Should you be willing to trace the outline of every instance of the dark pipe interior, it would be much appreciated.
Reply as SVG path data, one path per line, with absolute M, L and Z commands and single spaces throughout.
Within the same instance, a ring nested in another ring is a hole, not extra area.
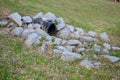
M 56 34 L 56 28 L 55 24 L 52 23 L 49 27 L 47 31 L 48 31 L 48 34 L 52 36 Z

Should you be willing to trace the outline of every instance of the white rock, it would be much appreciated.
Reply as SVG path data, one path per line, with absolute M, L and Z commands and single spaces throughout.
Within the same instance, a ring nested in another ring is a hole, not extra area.
M 104 41 L 106 42 L 110 42 L 110 40 L 105 32 L 104 32 L 100 34 L 100 38 Z
M 87 50 L 84 48 L 79 48 L 78 47 L 77 52 L 85 52 Z
M 82 60 L 80 64 L 82 66 L 84 66 L 89 68 L 91 68 L 89 67 L 94 68 L 94 66 L 90 61 L 85 59 L 86 60 Z
M 60 30 L 64 28 L 65 27 L 65 23 L 63 19 L 64 18 L 58 18 L 56 19 L 58 23 L 56 26 L 57 30 Z
M 6 26 L 9 27 L 16 27 L 15 23 L 11 22 Z
M 42 18 L 43 17 L 43 13 L 41 12 L 39 13 L 33 17 L 33 19 Z
M 30 34 L 35 32 L 35 30 L 33 29 L 25 29 L 22 34 L 22 38 L 26 39 Z
M 21 27 L 15 27 L 17 28 L 13 29 L 11 33 L 14 35 L 19 36 L 21 36 L 23 31 L 23 28 Z
M 58 31 L 64 28 L 65 27 L 65 23 L 59 23 L 61 24 L 57 24 L 56 27 Z
M 54 45 L 60 45 L 62 43 L 62 39 L 55 37 L 53 38 L 55 38 Z
M 80 40 L 83 41 L 90 42 L 97 41 L 97 39 L 95 38 L 90 37 L 86 36 L 80 36 Z
M 62 54 L 63 52 L 63 51 L 56 49 L 53 50 L 54 54 Z
M 22 26 L 22 22 L 21 19 L 22 19 L 21 15 L 20 15 L 16 12 L 17 13 L 13 13 L 8 16 L 8 18 L 12 19 L 12 20 L 18 24 L 20 26 Z
M 26 46 L 29 47 L 33 44 L 34 44 L 34 43 L 38 38 L 38 34 L 34 33 L 33 33 L 29 35 L 25 42 Z
M 62 45 L 67 45 L 68 40 L 67 42 L 67 40 L 62 40 L 61 46 Z
M 92 37 L 96 37 L 97 36 L 96 32 L 90 31 L 87 33 Z
M 67 25 L 67 28 L 71 31 L 69 32 L 74 32 L 75 29 L 74 26 L 70 25 Z
M 65 46 L 65 47 L 67 50 L 72 52 L 75 47 L 76 46 Z
M 78 46 L 76 45 L 81 45 L 82 47 L 82 43 L 78 40 L 69 40 L 67 43 L 67 45 Z
M 56 46 L 57 49 L 63 51 L 68 51 L 65 47 L 61 46 Z
M 47 49 L 47 46 L 44 42 L 40 48 L 40 51 L 43 53 L 45 53 Z
M 23 16 L 22 18 L 24 23 L 31 23 L 32 22 L 32 18 L 29 16 Z
M 103 55 L 102 54 L 103 58 L 107 58 L 108 59 L 112 62 L 116 62 L 116 61 L 120 60 L 120 58 L 113 56 L 107 55 Z
M 106 49 L 111 50 L 111 48 L 110 44 L 106 43 L 103 44 L 103 45 Z
M 51 41 L 52 39 L 52 37 L 48 35 L 48 36 L 45 37 L 46 42 L 47 41 Z
M 32 24 L 28 24 L 27 28 L 29 29 L 33 29 L 33 25 Z
M 75 36 L 74 37 L 75 39 L 79 39 L 80 37 L 80 33 L 77 31 L 75 31 L 74 34 Z
M 99 67 L 101 64 L 101 62 L 93 61 L 90 62 L 96 67 Z
M 56 18 L 56 17 L 53 13 L 49 12 L 45 14 L 44 17 L 45 18 L 47 18 L 54 21 Z
M 79 33 L 80 36 L 84 36 L 85 34 L 84 30 L 81 28 L 75 28 L 75 31 Z
M 35 23 L 34 25 L 33 23 L 33 28 L 36 29 L 40 29 L 42 26 L 39 24 Z
M 107 49 L 103 49 L 102 48 L 101 53 L 105 54 L 109 54 L 109 50 Z
M 0 21 L 0 25 L 4 26 L 8 24 L 8 21 Z
M 34 45 L 39 45 L 40 44 L 40 40 L 38 38 L 34 43 Z
M 96 44 L 94 44 L 93 48 L 95 52 L 100 52 L 101 48 L 102 47 Z
M 120 50 L 120 47 L 118 47 L 112 46 L 112 50 L 115 51 Z
M 69 29 L 65 27 L 65 28 L 59 31 L 58 33 L 58 37 L 64 39 L 68 39 L 69 38 L 70 30 Z
M 49 35 L 44 31 L 41 29 L 37 30 L 34 31 L 40 36 L 42 36 L 45 37 Z
M 73 61 L 77 59 L 80 59 L 81 57 L 81 55 L 80 54 L 67 51 L 64 51 L 61 57 L 61 60 L 64 61 Z

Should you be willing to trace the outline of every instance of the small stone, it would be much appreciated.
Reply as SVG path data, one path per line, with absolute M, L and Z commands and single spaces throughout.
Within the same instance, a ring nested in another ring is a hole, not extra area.
M 52 41 L 52 37 L 48 35 L 48 36 L 45 37 L 45 40 L 48 41 Z
M 84 42 L 84 41 L 89 42 L 93 42 L 98 40 L 95 38 L 90 37 L 86 36 L 80 36 L 80 40 Z
M 38 35 L 42 37 L 42 36 L 45 37 L 49 35 L 44 31 L 41 29 L 37 30 L 35 30 L 35 31 Z
M 62 45 L 67 45 L 68 40 L 67 42 L 67 40 L 62 40 L 61 46 Z
M 23 31 L 23 28 L 21 27 L 15 27 L 17 28 L 13 29 L 11 33 L 16 36 L 21 36 Z
M 61 60 L 64 61 L 73 61 L 77 59 L 80 59 L 81 57 L 81 55 L 80 54 L 67 51 L 64 51 L 61 57 Z
M 26 39 L 29 35 L 35 32 L 35 30 L 33 29 L 25 29 L 22 34 L 22 38 Z
M 58 33 L 58 37 L 64 39 L 68 39 L 69 38 L 70 30 L 69 29 L 65 27 L 65 28 L 59 31 Z
M 23 16 L 22 18 L 24 23 L 31 23 L 32 22 L 32 18 L 29 16 Z
M 75 46 L 80 45 L 82 46 L 82 43 L 78 40 L 69 40 L 67 43 L 67 45 Z
M 54 21 L 56 18 L 56 17 L 53 13 L 49 12 L 45 14 L 44 17 L 45 18 L 47 18 Z
M 38 38 L 38 34 L 34 33 L 33 33 L 29 35 L 25 42 L 27 48 L 28 47 L 30 47 L 33 43 L 34 45 L 34 43 Z
M 68 51 L 65 47 L 61 46 L 56 46 L 57 49 L 63 51 Z
M 10 27 L 16 27 L 15 23 L 11 22 L 7 25 L 8 29 Z
M 0 25 L 5 26 L 8 24 L 8 21 L 0 21 Z
M 39 24 L 35 23 L 34 25 L 33 23 L 33 28 L 36 29 L 41 29 L 42 26 Z
M 40 51 L 43 53 L 45 53 L 47 49 L 47 46 L 44 42 L 40 48 Z
M 91 68 L 89 67 L 94 68 L 94 66 L 90 61 L 85 59 L 86 60 L 82 60 L 80 64 L 82 66 L 84 66 L 89 68 Z
M 99 67 L 101 64 L 101 62 L 93 61 L 90 62 L 96 67 Z
M 69 32 L 74 32 L 75 29 L 74 26 L 70 25 L 67 25 L 67 28 L 71 31 Z
M 103 45 L 106 49 L 111 50 L 111 48 L 110 44 L 106 43 L 103 44 Z
M 34 42 L 34 46 L 37 45 L 41 44 L 40 43 L 40 40 L 38 39 Z
M 107 35 L 106 32 L 104 32 L 100 34 L 100 38 L 104 41 L 108 43 L 109 41 L 110 43 L 110 40 Z
M 39 13 L 33 17 L 33 19 L 42 18 L 43 17 L 43 13 L 41 12 Z
M 118 47 L 112 46 L 112 50 L 115 51 L 116 51 L 120 50 L 120 47 Z
M 97 36 L 96 32 L 90 31 L 87 33 L 92 37 L 96 37 Z
M 64 18 L 58 18 L 55 20 L 59 23 L 56 25 L 56 27 L 58 31 L 64 28 L 65 27 L 65 23 L 63 19 Z
M 21 15 L 20 15 L 16 12 L 17 13 L 13 13 L 8 16 L 8 18 L 12 19 L 12 20 L 18 24 L 20 26 L 22 26 L 22 22 L 21 19 L 22 19 Z
M 33 25 L 32 24 L 28 24 L 27 28 L 29 29 L 33 29 Z
M 109 54 L 109 50 L 107 49 L 103 49 L 102 48 L 101 53 L 105 54 Z
M 53 50 L 54 54 L 62 54 L 63 52 L 63 51 L 56 49 Z
M 116 61 L 120 60 L 120 58 L 113 56 L 107 55 L 103 55 L 102 54 L 103 58 L 107 58 L 108 59 L 112 62 L 116 62 Z
M 72 52 L 75 47 L 76 46 L 65 46 L 65 47 L 67 50 Z
M 62 43 L 62 39 L 55 37 L 54 36 L 55 40 L 54 43 L 53 41 L 54 45 L 60 45 Z
M 87 50 L 84 48 L 79 48 L 78 47 L 77 52 L 85 52 Z
M 94 44 L 93 48 L 95 52 L 100 52 L 101 46 L 100 46 L 96 44 Z

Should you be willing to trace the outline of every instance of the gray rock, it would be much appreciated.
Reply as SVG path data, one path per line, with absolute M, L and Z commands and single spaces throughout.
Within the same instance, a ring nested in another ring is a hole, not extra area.
M 57 30 L 60 30 L 64 28 L 65 27 L 65 23 L 63 19 L 64 18 L 58 18 L 56 19 L 58 23 L 56 26 Z
M 32 22 L 32 18 L 29 16 L 23 16 L 22 18 L 24 23 L 31 23 Z
M 67 45 L 76 46 L 80 45 L 81 47 L 82 45 L 82 43 L 78 40 L 69 40 L 67 43 Z
M 69 29 L 65 27 L 65 28 L 59 31 L 58 33 L 58 37 L 64 39 L 68 39 L 69 38 L 70 30 Z
M 35 32 L 35 30 L 33 29 L 25 29 L 22 34 L 22 38 L 26 39 L 30 34 Z
M 14 24 L 16 23 L 11 22 L 6 26 L 9 27 L 15 27 L 18 26 Z
M 103 55 L 102 54 L 103 58 L 107 58 L 108 59 L 112 62 L 116 62 L 116 61 L 120 60 L 120 58 L 113 56 L 107 55 Z
M 21 27 L 15 27 L 17 28 L 13 29 L 11 33 L 16 36 L 21 36 L 23 31 L 23 28 Z
M 90 68 L 91 67 L 92 68 L 96 67 L 91 63 L 91 61 L 84 59 L 86 60 L 82 60 L 80 64 L 82 66 L 84 66 Z
M 29 35 L 25 42 L 25 44 L 28 48 L 29 47 L 33 44 L 34 44 L 34 43 L 38 38 L 38 34 L 34 33 L 33 33 Z
M 104 32 L 100 34 L 100 38 L 104 41 L 108 43 L 109 41 L 110 43 L 110 40 L 107 35 L 106 32 Z
M 93 48 L 95 52 L 100 52 L 101 48 L 102 47 L 96 44 L 94 44 Z
M 42 26 L 39 24 L 35 23 L 34 25 L 33 23 L 33 28 L 37 30 L 40 30 Z
M 54 43 L 53 41 L 54 45 L 60 45 L 62 43 L 62 39 L 55 37 L 54 36 L 55 40 Z
M 0 25 L 4 26 L 8 24 L 8 21 L 0 21 Z
M 92 37 L 96 37 L 97 36 L 96 32 L 90 31 L 89 30 L 88 35 Z
M 56 18 L 56 17 L 53 13 L 49 12 L 45 14 L 44 17 L 45 18 L 47 18 L 54 21 Z
M 61 60 L 64 61 L 73 61 L 77 59 L 80 59 L 81 57 L 81 55 L 80 54 L 67 51 L 64 51 L 61 57 Z
M 27 28 L 29 29 L 33 29 L 33 25 L 32 24 L 28 24 Z
M 98 40 L 95 38 L 90 37 L 86 36 L 80 36 L 80 41 L 81 41 L 85 42 L 83 41 L 89 42 L 93 42 Z
M 47 46 L 44 42 L 40 48 L 40 52 L 45 53 L 47 50 Z
M 62 40 L 61 46 L 62 45 L 67 45 L 68 40 L 67 42 L 67 40 Z
M 101 53 L 105 54 L 109 54 L 109 50 L 107 49 L 103 49 L 102 48 Z
M 57 49 L 63 51 L 68 51 L 65 47 L 61 46 L 56 46 Z
M 74 32 L 75 29 L 74 26 L 70 25 L 67 25 L 67 28 L 71 31 L 69 32 Z
M 85 52 L 87 50 L 84 48 L 79 48 L 78 47 L 77 52 Z
M 45 37 L 49 35 L 44 31 L 41 29 L 37 30 L 34 31 L 40 36 L 42 36 Z
M 40 40 L 38 39 L 34 42 L 34 46 L 35 46 L 40 44 Z
M 17 13 L 13 13 L 8 16 L 8 17 L 18 24 L 20 26 L 22 26 L 22 23 L 21 18 L 22 20 L 21 16 L 22 15 L 20 15 L 16 12 Z
M 41 12 L 39 13 L 33 17 L 33 19 L 42 18 L 43 17 L 43 13 Z
M 120 50 L 120 47 L 118 47 L 112 46 L 112 50 L 115 51 L 116 51 Z
M 48 35 L 48 36 L 45 37 L 45 40 L 48 41 L 52 41 L 52 37 Z
M 96 67 L 99 67 L 101 64 L 101 62 L 93 61 L 90 62 Z
M 64 52 L 61 50 L 55 49 L 53 50 L 54 54 L 62 54 Z
M 106 49 L 111 50 L 111 48 L 110 44 L 106 43 L 103 44 L 103 45 Z
M 76 46 L 65 46 L 65 47 L 67 50 L 72 52 L 75 47 Z

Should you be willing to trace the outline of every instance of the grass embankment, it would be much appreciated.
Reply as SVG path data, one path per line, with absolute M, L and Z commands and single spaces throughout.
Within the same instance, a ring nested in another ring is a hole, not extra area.
M 0 79 L 3 80 L 34 80 L 32 79 L 39 80 L 66 80 L 82 80 L 86 79 L 91 80 L 97 80 L 95 79 L 102 80 L 109 80 L 113 78 L 120 79 L 120 68 L 119 64 L 111 63 L 108 61 L 100 59 L 102 62 L 103 66 L 97 69 L 88 69 L 79 65 L 80 61 L 70 62 L 63 62 L 60 60 L 60 56 L 56 56 L 52 54 L 46 55 L 48 54 L 41 54 L 36 52 L 33 48 L 29 49 L 25 49 L 22 44 L 23 44 L 22 40 L 18 39 L 7 38 L 6 35 L 0 35 Z M 52 0 L 43 0 L 45 1 L 39 0 L 1 0 L 0 3 L 0 15 L 6 15 L 10 13 L 17 12 L 24 15 L 34 15 L 38 13 L 39 12 L 44 12 L 44 13 L 49 11 L 53 13 L 57 16 L 59 17 L 63 17 L 67 23 L 71 24 L 77 27 L 80 27 L 87 31 L 87 30 L 91 30 L 95 31 L 99 33 L 104 31 L 108 33 L 109 37 L 111 38 L 111 42 L 116 45 L 120 46 L 120 31 L 119 33 L 120 27 L 120 3 L 115 3 L 108 0 L 76 0 L 78 1 L 72 0 L 58 0 L 60 1 Z M 120 57 L 120 52 L 112 52 L 109 54 L 114 55 Z

